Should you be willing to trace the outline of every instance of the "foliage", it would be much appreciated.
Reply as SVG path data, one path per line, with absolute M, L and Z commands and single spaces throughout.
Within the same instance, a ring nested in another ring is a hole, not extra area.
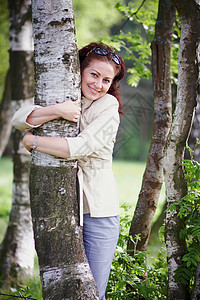
M 138 299 L 138 297 L 143 297 L 143 299 L 150 299 L 154 300 L 159 299 L 166 299 L 167 279 L 167 271 L 166 252 L 163 247 L 151 267 L 147 267 L 146 260 L 147 252 L 140 251 L 134 250 L 134 254 L 133 256 L 128 253 L 126 249 L 127 243 L 129 238 L 129 230 L 131 222 L 131 217 L 126 213 L 129 208 L 125 205 L 122 207 L 125 211 L 125 215 L 121 216 L 120 221 L 121 230 L 120 234 L 117 248 L 115 254 L 112 266 L 109 280 L 107 288 L 107 299 Z M 136 248 L 137 241 L 135 245 Z
M 158 6 L 158 1 L 145 0 L 141 1 L 129 1 L 128 4 L 123 4 L 122 0 L 116 4 L 116 8 L 120 11 L 122 15 L 127 20 L 122 25 L 120 29 L 120 33 L 116 34 L 111 37 L 103 37 L 103 41 L 108 43 L 119 51 L 119 50 L 123 50 L 124 54 L 124 58 L 131 61 L 133 65 L 130 66 L 127 71 L 130 75 L 127 82 L 132 86 L 137 86 L 142 77 L 147 79 L 151 78 L 151 43 L 154 37 Z M 177 84 L 178 64 L 178 55 L 180 35 L 180 20 L 178 14 L 176 14 L 176 20 L 173 31 L 171 53 L 171 82 Z M 127 22 L 132 23 L 129 26 L 127 31 Z
M 134 3 L 131 0 L 128 5 L 117 2 L 116 7 L 121 13 L 126 20 L 122 25 L 120 29 L 120 33 L 115 35 L 111 37 L 103 37 L 103 41 L 110 44 L 119 51 L 119 50 L 123 50 L 124 54 L 124 59 L 131 60 L 133 65 L 126 71 L 131 74 L 128 79 L 128 83 L 132 86 L 137 86 L 141 78 L 145 78 L 147 79 L 151 77 L 151 73 L 150 64 L 151 56 L 150 43 L 153 38 L 158 2 L 148 1 L 147 2 L 135 1 Z M 128 21 L 132 22 L 128 29 L 128 33 L 126 31 L 125 25 Z
M 8 290 L 4 291 L 0 291 L 0 296 L 3 296 L 5 300 L 12 299 L 21 299 L 42 300 L 42 292 L 41 285 L 39 279 L 39 277 L 35 278 L 32 278 L 32 280 L 27 281 L 27 286 L 19 286 L 16 288 L 11 288 Z
M 5 300 L 8 299 L 17 298 L 20 299 L 27 299 L 38 300 L 36 299 L 31 297 L 30 288 L 28 287 L 19 287 L 16 289 L 12 289 L 10 293 L 1 293 L 0 291 L 0 295 L 4 296 L 4 298 Z
M 119 22 L 121 17 L 119 11 L 114 7 L 118 0 L 94 0 L 90 1 L 80 0 L 73 0 L 73 6 L 75 18 L 75 22 L 77 35 L 77 42 L 79 48 L 95 40 L 99 40 L 103 34 L 110 34 L 110 28 L 115 24 Z M 0 46 L 0 59 L 1 63 L 0 70 L 0 101 L 1 101 L 4 85 L 5 76 L 9 66 L 9 22 L 8 1 L 4 0 L 0 0 Z
M 5 75 L 6 75 L 9 65 L 8 58 L 9 60 L 9 52 L 8 54 L 9 46 L 9 42 L 8 38 L 9 30 L 8 13 L 7 2 L 6 0 L 0 0 L 0 45 L 1 45 L 0 50 L 0 59 L 1 63 L 0 70 L 0 102 L 1 102 L 4 86 Z
M 85 45 L 89 43 L 100 39 L 102 35 L 110 35 L 110 28 L 115 24 L 119 22 L 121 17 L 119 12 L 115 7 L 117 0 L 94 0 L 90 1 L 80 0 L 73 0 L 73 7 L 75 18 L 76 31 L 78 47 L 80 48 Z
M 186 284 L 190 283 L 190 287 L 192 288 L 194 282 L 196 269 L 197 265 L 200 260 L 200 163 L 194 160 L 193 155 L 195 148 L 193 151 L 189 146 L 188 148 L 190 153 L 191 159 L 184 160 L 182 164 L 185 169 L 185 179 L 186 177 L 188 191 L 186 196 L 182 199 L 178 201 L 172 206 L 169 207 L 170 210 L 178 209 L 178 215 L 181 219 L 184 218 L 185 228 L 180 232 L 180 236 L 186 240 L 188 252 L 184 255 L 182 259 L 183 263 L 177 270 L 176 275 L 176 280 Z M 196 147 L 200 144 L 198 139 Z

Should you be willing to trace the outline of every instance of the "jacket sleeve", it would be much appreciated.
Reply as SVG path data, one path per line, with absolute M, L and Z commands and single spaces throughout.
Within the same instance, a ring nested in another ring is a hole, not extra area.
M 119 120 L 118 105 L 113 104 L 97 115 L 91 122 L 77 137 L 67 138 L 68 143 L 70 152 L 70 157 L 75 159 L 88 156 L 106 146 L 110 147 L 110 145 L 114 144 L 117 132 L 119 125 Z
M 12 124 L 16 129 L 23 130 L 40 127 L 42 125 L 37 125 L 35 126 L 30 124 L 26 122 L 27 118 L 31 113 L 33 110 L 38 108 L 42 106 L 34 105 L 24 105 L 26 106 L 22 106 L 14 115 L 11 122 Z

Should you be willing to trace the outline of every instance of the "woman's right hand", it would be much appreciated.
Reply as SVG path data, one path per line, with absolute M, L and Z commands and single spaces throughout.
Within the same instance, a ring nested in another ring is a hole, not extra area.
M 79 103 L 81 103 L 77 100 L 78 101 L 73 101 L 69 100 L 62 103 L 56 104 L 58 113 L 61 118 L 65 119 L 70 121 L 77 122 L 80 117 L 81 111 L 81 109 Z

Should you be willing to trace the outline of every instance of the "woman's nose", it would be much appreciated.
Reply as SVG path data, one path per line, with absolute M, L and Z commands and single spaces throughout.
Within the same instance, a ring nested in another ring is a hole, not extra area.
M 101 88 L 102 86 L 102 80 L 101 79 L 97 79 L 95 82 L 95 86 L 98 88 Z

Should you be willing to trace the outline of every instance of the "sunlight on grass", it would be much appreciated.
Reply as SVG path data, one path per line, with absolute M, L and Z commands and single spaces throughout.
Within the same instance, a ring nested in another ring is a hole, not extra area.
M 0 234 L 0 242 L 2 241 L 4 234 L 6 230 L 8 221 L 9 219 L 9 215 L 12 203 L 12 191 L 13 171 L 13 167 L 12 160 L 9 158 L 1 158 L 0 161 L 0 229 L 1 227 Z
M 129 205 L 130 207 L 129 212 L 131 216 L 133 216 L 135 207 L 138 199 L 139 194 L 141 187 L 143 175 L 146 166 L 145 162 L 140 162 L 120 161 L 114 161 L 113 164 L 113 170 L 118 187 L 119 195 L 120 205 L 125 204 Z M 160 214 L 165 200 L 165 192 L 164 185 L 163 185 L 160 196 L 157 209 L 154 218 L 155 221 Z

